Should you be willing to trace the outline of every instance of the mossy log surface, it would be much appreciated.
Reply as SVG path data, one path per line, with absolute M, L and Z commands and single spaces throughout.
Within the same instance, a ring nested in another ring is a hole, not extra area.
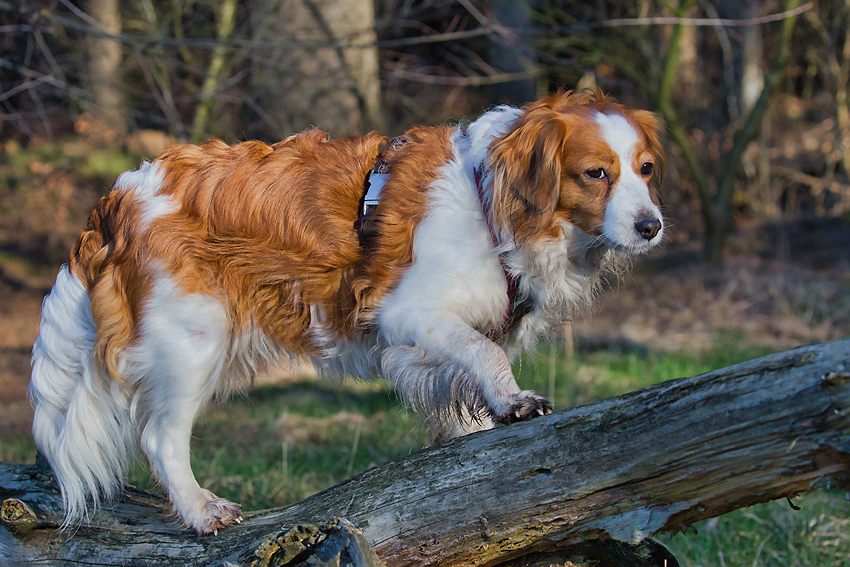
M 369 547 L 390 567 L 417 565 L 528 565 L 557 551 L 565 564 L 581 565 L 582 549 L 604 555 L 603 548 L 634 557 L 634 565 L 676 565 L 647 538 L 656 533 L 680 530 L 694 522 L 757 503 L 803 494 L 819 487 L 850 487 L 850 339 L 778 353 L 702 375 L 665 382 L 637 392 L 455 440 L 376 467 L 287 508 L 246 514 L 246 521 L 210 537 L 198 537 L 182 529 L 169 515 L 162 499 L 128 487 L 120 502 L 99 512 L 89 524 L 73 531 L 56 532 L 61 520 L 57 490 L 48 469 L 40 465 L 0 465 L 0 564 L 171 565 L 290 565 L 301 564 L 372 565 Z M 294 540 L 306 542 L 300 552 L 271 552 L 279 542 Z

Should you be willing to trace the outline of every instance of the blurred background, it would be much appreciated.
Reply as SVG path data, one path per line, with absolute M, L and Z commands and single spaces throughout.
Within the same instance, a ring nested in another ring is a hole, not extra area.
M 516 364 L 522 385 L 548 394 L 561 407 L 584 403 L 667 379 L 696 373 L 772 351 L 850 336 L 850 0 L 725 0 L 0 0 L 0 406 L 0 460 L 27 461 L 33 457 L 26 386 L 40 303 L 96 201 L 109 190 L 117 175 L 177 142 L 276 140 L 314 125 L 340 137 L 376 130 L 395 136 L 411 125 L 469 121 L 496 103 L 520 105 L 552 90 L 599 87 L 625 104 L 657 111 L 667 126 L 668 169 L 662 193 L 670 228 L 664 250 L 636 262 L 631 274 L 613 278 L 597 306 L 574 320 L 561 339 Z M 255 508 L 292 502 L 378 462 L 420 448 L 424 439 L 414 418 L 401 409 L 385 384 L 329 384 L 294 374 L 272 377 L 227 409 L 215 407 L 197 428 L 196 474 L 210 489 Z M 847 504 L 825 495 L 810 514 L 788 516 L 788 509 L 742 512 L 725 531 L 718 522 L 704 526 L 702 539 L 676 540 L 685 565 L 846 565 L 850 556 Z M 146 483 L 143 467 L 133 479 Z M 732 557 L 732 548 L 751 555 Z

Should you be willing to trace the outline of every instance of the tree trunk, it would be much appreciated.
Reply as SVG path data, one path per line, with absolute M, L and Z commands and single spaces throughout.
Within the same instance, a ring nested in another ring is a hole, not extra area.
M 114 142 L 122 137 L 126 133 L 127 117 L 119 81 L 122 52 L 122 47 L 120 41 L 97 35 L 92 35 L 87 38 L 86 45 L 90 60 L 88 79 L 92 98 L 90 110 L 95 117 L 104 123 L 108 141 Z M 118 0 L 89 0 L 86 4 L 88 14 L 101 25 L 103 31 L 114 35 L 121 34 L 121 21 Z
M 491 65 L 500 71 L 507 74 L 527 75 L 527 78 L 492 84 L 489 88 L 488 98 L 491 105 L 508 104 L 519 106 L 534 100 L 537 94 L 537 71 L 534 59 L 534 54 L 527 43 L 527 39 L 513 33 L 504 32 L 490 37 L 489 56 Z M 533 25 L 532 16 L 533 10 L 530 0 L 490 0 L 489 5 L 490 10 L 497 23 L 502 26 L 521 29 L 530 29 Z
M 657 557 L 654 563 L 630 563 L 614 559 L 597 565 L 676 565 L 656 549 L 643 548 L 639 553 L 610 539 L 635 544 L 656 533 L 681 530 L 692 523 L 757 503 L 794 496 L 824 486 L 847 487 L 850 477 L 850 339 L 776 354 L 690 378 L 668 381 L 637 392 L 525 422 L 463 437 L 371 469 L 291 507 L 246 515 L 246 521 L 213 537 L 198 538 L 163 517 L 165 502 L 130 488 L 119 504 L 96 515 L 90 525 L 58 535 L 59 502 L 52 478 L 37 466 L 0 466 L 0 497 L 3 501 L 0 530 L 0 554 L 21 563 L 86 559 L 87 564 L 116 565 L 144 556 L 146 564 L 285 564 L 268 560 L 299 524 L 334 526 L 333 518 L 345 518 L 362 531 L 368 544 L 389 567 L 420 565 L 492 566 L 523 556 L 526 565 L 536 553 L 548 553 L 571 545 L 600 546 L 596 551 Z
M 374 8 L 372 0 L 252 0 L 251 17 L 256 39 L 281 42 L 281 46 L 271 50 L 253 63 L 252 82 L 260 104 L 280 130 L 272 134 L 280 137 L 315 126 L 327 131 L 333 136 L 350 136 L 383 129 L 377 47 L 374 29 Z

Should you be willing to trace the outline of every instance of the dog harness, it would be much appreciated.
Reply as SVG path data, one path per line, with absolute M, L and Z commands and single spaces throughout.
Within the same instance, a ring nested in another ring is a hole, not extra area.
M 522 297 L 519 292 L 519 286 L 518 277 L 510 272 L 507 262 L 507 252 L 503 252 L 498 255 L 507 284 L 508 308 L 500 323 L 486 332 L 485 336 L 491 340 L 496 341 L 503 337 L 516 327 L 524 316 L 530 313 L 533 309 L 533 299 L 529 296 Z M 478 194 L 485 220 L 494 248 L 498 249 L 499 245 L 498 239 L 492 224 L 491 212 L 489 203 L 484 194 L 480 168 L 474 168 L 474 177 Z
M 408 142 L 407 137 L 401 136 L 391 140 L 387 146 L 377 157 L 375 166 L 366 179 L 355 226 L 361 246 L 367 251 L 371 249 L 379 230 L 376 211 L 382 195 L 382 190 L 389 178 L 389 167 L 386 161 L 387 153 L 397 149 Z M 489 340 L 498 341 L 517 326 L 522 318 L 533 310 L 533 301 L 530 296 L 521 297 L 518 279 L 508 268 L 506 252 L 501 252 L 498 257 L 507 283 L 508 307 L 500 322 L 484 334 Z M 494 247 L 498 249 L 499 243 L 492 225 L 489 203 L 484 194 L 480 168 L 474 168 L 474 178 L 485 221 Z
M 399 148 L 408 142 L 407 137 L 401 136 L 391 140 L 376 159 L 376 164 L 365 180 L 364 193 L 361 199 L 358 211 L 358 217 L 355 226 L 361 246 L 368 251 L 373 247 L 373 242 L 378 233 L 376 209 L 380 201 L 382 190 L 389 178 L 389 167 L 386 161 L 387 153 Z

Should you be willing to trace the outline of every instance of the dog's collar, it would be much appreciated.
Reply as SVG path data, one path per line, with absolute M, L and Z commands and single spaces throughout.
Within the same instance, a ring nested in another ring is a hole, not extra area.
M 496 341 L 502 338 L 516 327 L 524 316 L 530 313 L 533 309 L 533 301 L 530 296 L 522 296 L 519 292 L 519 279 L 508 269 L 507 252 L 500 252 L 499 259 L 507 284 L 508 307 L 500 322 L 484 334 L 490 340 Z M 475 182 L 484 217 L 484 221 L 488 228 L 494 248 L 498 250 L 499 244 L 497 234 L 493 225 L 490 204 L 485 195 L 482 180 L 482 165 L 473 169 Z

